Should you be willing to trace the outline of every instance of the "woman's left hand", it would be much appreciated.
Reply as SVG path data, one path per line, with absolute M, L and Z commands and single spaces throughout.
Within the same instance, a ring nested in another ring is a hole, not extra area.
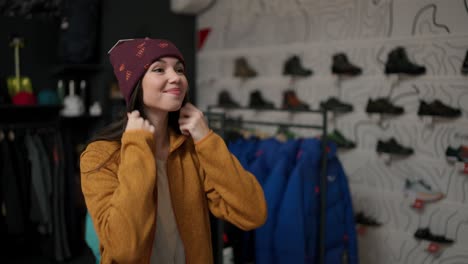
M 183 135 L 191 136 L 195 142 L 196 142 L 204 138 L 210 131 L 206 120 L 204 116 L 203 112 L 190 103 L 186 103 L 180 110 L 179 125 L 181 131 Z

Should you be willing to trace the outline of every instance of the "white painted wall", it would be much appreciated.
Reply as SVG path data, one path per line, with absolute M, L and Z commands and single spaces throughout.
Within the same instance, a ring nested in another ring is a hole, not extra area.
M 216 104 L 219 91 L 227 89 L 236 101 L 247 106 L 250 92 L 258 88 L 265 98 L 281 106 L 283 90 L 293 88 L 300 97 L 313 108 L 318 108 L 319 102 L 331 96 L 340 96 L 342 100 L 354 104 L 355 112 L 330 119 L 330 124 L 358 143 L 357 149 L 339 154 L 349 177 L 355 211 L 364 210 L 385 224 L 381 228 L 369 230 L 359 238 L 361 263 L 468 263 L 468 175 L 462 173 L 454 166 L 445 161 L 445 150 L 448 146 L 457 147 L 461 144 L 468 145 L 468 77 L 459 73 L 468 45 L 468 0 L 298 0 L 294 1 L 274 0 L 218 0 L 212 8 L 198 17 L 198 29 L 211 28 L 211 32 L 197 56 L 197 97 L 199 105 L 204 111 L 208 105 Z M 390 88 L 395 78 L 384 76 L 383 71 L 388 52 L 400 44 L 406 48 L 411 61 L 427 66 L 427 75 L 401 81 L 392 92 Z M 427 205 L 423 212 L 417 212 L 410 208 L 412 202 L 403 196 L 404 178 L 424 180 L 447 195 L 441 202 Z M 433 128 L 428 126 L 416 115 L 420 100 L 430 101 L 438 99 L 451 106 L 461 108 L 464 116 L 454 121 L 435 122 Z M 405 115 L 385 122 L 380 126 L 364 112 L 367 99 L 386 95 L 405 108 Z M 387 164 L 375 153 L 376 141 L 394 137 L 402 143 L 415 149 L 415 156 Z M 363 75 L 354 79 L 344 80 L 338 90 L 336 79 L 330 72 L 331 56 L 337 52 L 345 52 L 351 61 L 363 68 Z M 420 243 L 412 237 L 418 227 L 425 227 L 456 240 L 453 246 L 446 248 L 439 257 L 426 254 L 427 243 Z M 284 61 L 295 53 L 301 57 L 303 65 L 313 69 L 315 75 L 293 82 L 281 74 Z M 240 56 L 246 56 L 249 63 L 259 74 L 257 78 L 245 81 L 233 77 L 234 59 Z M 276 119 L 285 121 L 320 122 L 309 114 L 293 115 L 278 113 L 252 113 L 250 117 L 260 119 Z M 308 131 L 299 131 L 307 135 L 315 134 Z

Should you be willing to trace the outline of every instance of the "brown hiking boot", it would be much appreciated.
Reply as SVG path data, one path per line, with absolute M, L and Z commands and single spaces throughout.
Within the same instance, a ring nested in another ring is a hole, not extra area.
M 283 109 L 296 110 L 308 110 L 309 108 L 309 106 L 305 103 L 299 100 L 297 96 L 294 91 L 290 90 L 288 90 L 283 93 L 283 102 L 282 107 Z
M 247 61 L 244 57 L 240 57 L 235 60 L 234 75 L 235 77 L 246 78 L 250 78 L 255 77 L 257 76 L 257 72 L 251 67 L 248 65 Z

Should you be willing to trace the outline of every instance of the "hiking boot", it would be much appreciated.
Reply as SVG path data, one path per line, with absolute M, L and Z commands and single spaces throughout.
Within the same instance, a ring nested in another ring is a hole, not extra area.
M 411 148 L 402 146 L 393 138 L 392 138 L 386 142 L 379 140 L 377 144 L 377 152 L 380 153 L 385 153 L 395 155 L 407 156 L 413 154 L 414 150 Z
M 404 188 L 406 195 L 409 195 L 418 200 L 428 202 L 434 202 L 439 200 L 443 198 L 444 196 L 443 192 L 432 190 L 431 186 L 428 184 L 423 180 L 411 181 L 407 179 L 405 181 L 405 186 Z
M 257 72 L 250 66 L 249 65 L 247 61 L 244 57 L 238 57 L 240 58 L 236 58 L 235 63 L 234 71 L 234 75 L 235 77 L 246 78 L 250 78 L 255 77 L 257 76 Z
M 464 61 L 462 65 L 461 72 L 463 74 L 468 74 L 468 50 L 467 50 Z
M 397 47 L 389 52 L 387 60 L 385 67 L 385 74 L 399 74 L 401 73 L 411 75 L 420 75 L 425 73 L 426 69 L 424 66 L 418 65 L 410 61 L 407 55 L 406 50 L 402 47 Z
M 400 115 L 404 113 L 404 111 L 403 107 L 393 105 L 389 100 L 388 98 L 380 98 L 373 100 L 368 98 L 368 102 L 366 108 L 366 112 L 369 113 L 387 114 L 392 115 Z
M 451 147 L 447 147 L 445 154 L 448 161 L 453 162 L 461 161 L 460 157 L 459 156 L 459 150 Z
M 353 142 L 345 138 L 339 131 L 335 129 L 331 133 L 327 135 L 327 140 L 333 141 L 337 146 L 339 148 L 347 149 L 351 149 L 356 147 L 356 144 Z
M 295 56 L 290 57 L 285 63 L 283 67 L 283 75 L 288 75 L 304 77 L 310 76 L 313 73 L 312 70 L 304 68 L 302 65 L 300 58 L 298 56 L 294 55 Z
M 333 74 L 337 74 L 355 76 L 359 75 L 362 73 L 362 69 L 359 67 L 350 63 L 345 53 L 338 53 L 332 56 L 332 72 Z
M 257 90 L 250 93 L 249 107 L 253 108 L 262 109 L 273 109 L 275 108 L 273 103 L 265 100 L 264 99 L 260 91 Z
M 284 91 L 283 96 L 283 100 L 282 107 L 283 109 L 296 110 L 307 110 L 309 109 L 309 105 L 299 100 L 295 92 L 291 90 L 286 90 L 288 91 Z
M 351 112 L 353 111 L 353 107 L 351 104 L 340 102 L 337 98 L 333 97 L 332 97 L 327 100 L 328 101 L 322 102 L 320 103 L 320 107 L 321 109 L 333 112 L 342 113 L 346 113 Z
M 358 212 L 355 216 L 355 222 L 358 224 L 369 226 L 381 226 L 381 223 L 380 223 L 376 220 L 373 218 L 366 215 L 362 212 Z
M 230 93 L 227 91 L 221 91 L 219 95 L 218 96 L 218 106 L 222 107 L 231 108 L 239 107 L 240 105 L 232 99 Z
M 468 163 L 468 147 L 464 146 L 461 146 L 457 148 L 453 148 L 449 146 L 448 148 L 447 146 L 446 152 L 445 154 L 448 161 L 453 162 L 463 162 Z
M 463 145 L 462 144 L 459 148 L 459 156 L 461 160 L 462 161 L 468 163 L 468 147 Z
M 452 244 L 454 241 L 451 239 L 446 238 L 445 236 L 437 235 L 432 234 L 432 233 L 429 228 L 418 228 L 414 235 L 415 238 L 420 239 L 427 240 L 433 242 L 445 244 Z
M 448 118 L 453 118 L 460 117 L 461 115 L 461 110 L 447 106 L 440 101 L 439 100 L 435 100 L 435 101 L 431 103 L 427 103 L 423 101 L 420 102 L 420 107 L 419 105 L 418 114 L 420 116 L 436 116 Z

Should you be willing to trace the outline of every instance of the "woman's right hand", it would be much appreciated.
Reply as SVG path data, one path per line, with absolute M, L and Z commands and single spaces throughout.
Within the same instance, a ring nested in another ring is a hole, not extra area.
M 134 130 L 145 130 L 154 133 L 155 129 L 155 128 L 149 121 L 142 118 L 138 110 L 135 110 L 130 113 L 127 113 L 128 120 L 125 131 Z

